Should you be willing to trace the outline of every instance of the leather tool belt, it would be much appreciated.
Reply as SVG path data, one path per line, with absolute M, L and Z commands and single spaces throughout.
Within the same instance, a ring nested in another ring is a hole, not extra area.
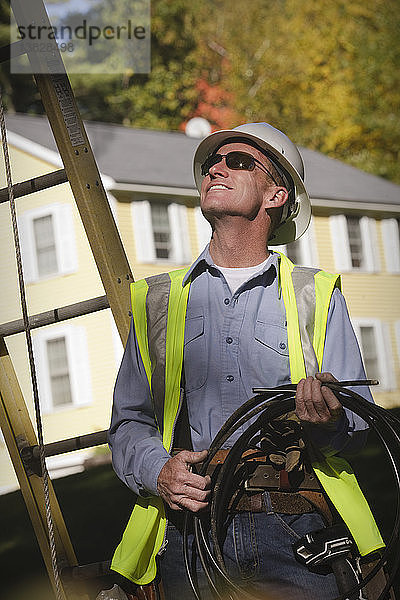
M 248 471 L 248 477 L 245 482 L 245 492 L 240 495 L 234 494 L 228 506 L 228 510 L 232 512 L 268 512 L 263 491 L 269 491 L 272 511 L 283 514 L 302 514 L 317 511 L 321 513 L 328 525 L 333 521 L 332 514 L 323 494 L 321 486 L 317 478 L 313 472 L 304 471 L 302 480 L 299 485 L 293 486 L 290 481 L 288 472 L 284 469 L 277 470 L 271 465 L 266 463 L 266 456 L 259 456 L 257 452 L 250 450 L 243 453 Z M 218 450 L 210 462 L 207 472 L 210 476 L 223 464 L 229 453 L 229 449 Z M 243 467 L 244 462 L 240 462 L 236 468 Z
M 294 492 L 306 490 L 320 492 L 321 487 L 317 478 L 313 472 L 304 472 L 304 477 L 299 485 L 295 485 L 290 481 L 289 474 L 285 469 L 276 470 L 272 465 L 267 463 L 264 456 L 257 456 L 256 451 L 250 450 L 242 454 L 245 458 L 249 476 L 245 483 L 245 489 L 248 491 L 275 490 L 283 492 Z M 207 472 L 211 477 L 215 470 L 223 464 L 229 452 L 229 449 L 222 449 L 217 452 L 210 462 Z M 242 467 L 244 463 L 240 462 L 237 468 Z M 250 458 L 253 453 L 255 458 Z

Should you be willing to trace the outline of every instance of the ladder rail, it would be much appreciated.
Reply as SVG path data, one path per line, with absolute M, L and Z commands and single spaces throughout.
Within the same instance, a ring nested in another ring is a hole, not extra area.
M 50 39 L 45 52 L 35 53 L 30 45 L 26 43 L 27 53 L 46 114 L 56 142 L 96 264 L 122 341 L 126 341 L 129 329 L 129 319 L 130 300 L 129 287 L 133 277 L 118 230 L 111 211 L 108 200 L 93 153 L 56 41 Z M 13 10 L 17 23 L 39 23 L 49 29 L 51 25 L 42 0 L 13 0 Z M 52 65 L 56 65 L 55 73 L 51 71 Z
M 52 573 L 52 568 L 46 519 L 44 495 L 42 479 L 39 475 L 27 472 L 22 461 L 21 448 L 25 446 L 34 446 L 38 444 L 31 420 L 4 340 L 0 338 L 0 424 L 10 457 L 13 463 L 20 487 L 48 573 Z M 49 491 L 54 522 L 58 559 L 60 569 L 69 566 L 77 566 L 77 560 L 51 481 L 49 481 Z
M 130 320 L 130 297 L 129 288 L 133 278 L 92 150 L 66 73 L 52 74 L 49 69 L 45 72 L 41 69 L 35 71 L 34 67 L 44 60 L 42 56 L 36 56 L 30 49 L 18 44 L 0 53 L 0 60 L 6 60 L 11 55 L 22 54 L 25 49 L 33 68 L 34 76 L 64 167 L 58 174 L 50 174 L 13 186 L 16 195 L 21 195 L 58 184 L 68 180 L 89 242 L 120 337 L 124 343 L 128 335 Z M 0 335 L 0 423 L 6 443 L 54 590 L 55 585 L 52 575 L 49 535 L 46 525 L 46 515 L 41 474 L 36 473 L 23 463 L 23 449 L 37 447 L 38 443 L 4 338 Z M 50 500 L 53 516 L 58 562 L 61 569 L 77 567 L 77 559 L 52 484 L 49 480 Z M 13 11 L 17 22 L 34 22 L 50 25 L 42 0 L 13 0 Z M 32 320 L 40 326 L 48 319 L 60 320 L 60 308 L 43 319 L 35 315 Z M 67 585 L 63 580 L 61 593 L 69 598 L 88 598 L 83 591 L 66 593 Z M 61 55 L 55 42 L 50 64 L 63 65 Z

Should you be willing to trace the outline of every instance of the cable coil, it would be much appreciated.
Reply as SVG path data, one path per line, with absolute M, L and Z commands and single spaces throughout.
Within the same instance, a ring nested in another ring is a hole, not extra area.
M 252 420 L 230 449 L 225 461 L 212 477 L 212 493 L 210 503 L 209 521 L 211 544 L 210 544 L 205 517 L 186 512 L 183 536 L 183 546 L 185 565 L 191 587 L 196 600 L 201 600 L 201 596 L 197 583 L 189 549 L 189 532 L 193 529 L 195 548 L 210 587 L 215 598 L 228 599 L 245 598 L 256 600 L 255 596 L 242 587 L 231 578 L 225 566 L 220 540 L 225 510 L 233 495 L 232 477 L 240 478 L 237 469 L 243 453 L 256 433 L 261 430 L 263 425 L 295 409 L 295 385 L 289 384 L 258 394 L 245 403 L 229 417 L 214 439 L 209 449 L 207 458 L 203 465 L 199 474 L 204 476 L 213 458 L 235 432 Z M 339 383 L 325 383 L 335 394 L 343 406 L 362 418 L 377 435 L 389 459 L 396 489 L 396 513 L 390 537 L 377 563 L 361 581 L 335 599 L 340 600 L 356 598 L 355 594 L 364 588 L 387 563 L 388 559 L 392 559 L 390 575 L 384 588 L 376 600 L 384 600 L 389 597 L 390 590 L 400 564 L 400 553 L 396 552 L 399 543 L 400 525 L 400 420 L 383 408 L 369 402 L 352 390 L 343 388 Z

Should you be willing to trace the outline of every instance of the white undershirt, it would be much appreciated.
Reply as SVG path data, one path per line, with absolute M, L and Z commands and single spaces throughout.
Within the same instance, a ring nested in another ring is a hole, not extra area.
M 237 289 L 254 274 L 262 269 L 267 262 L 269 258 L 269 256 L 266 260 L 259 264 L 254 266 L 239 268 L 233 268 L 223 267 L 215 265 L 223 274 L 233 295 Z

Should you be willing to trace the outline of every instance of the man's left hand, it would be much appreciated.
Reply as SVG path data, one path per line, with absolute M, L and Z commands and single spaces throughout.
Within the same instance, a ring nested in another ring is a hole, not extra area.
M 343 407 L 331 389 L 323 385 L 326 382 L 333 382 L 337 381 L 331 373 L 316 373 L 315 378 L 311 376 L 300 380 L 297 386 L 296 393 L 296 413 L 299 419 L 304 423 L 328 427 L 334 426 L 341 416 L 343 411 Z

